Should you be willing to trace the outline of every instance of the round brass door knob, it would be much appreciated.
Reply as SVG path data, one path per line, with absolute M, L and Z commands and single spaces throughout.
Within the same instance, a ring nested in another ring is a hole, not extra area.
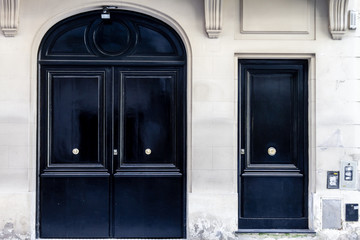
M 75 155 L 79 154 L 79 149 L 75 148 L 72 150 L 72 153 Z
M 270 156 L 274 156 L 276 153 L 276 149 L 273 147 L 269 147 L 268 149 L 268 153 Z
M 151 153 L 151 149 L 147 148 L 145 151 L 146 156 L 147 155 L 150 155 Z

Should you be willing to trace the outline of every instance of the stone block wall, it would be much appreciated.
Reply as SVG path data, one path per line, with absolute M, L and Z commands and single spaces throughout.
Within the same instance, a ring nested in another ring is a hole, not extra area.
M 218 39 L 209 39 L 206 33 L 203 1 L 181 0 L 128 1 L 141 11 L 159 12 L 164 16 L 163 20 L 170 19 L 181 27 L 189 44 L 188 48 L 189 62 L 188 96 L 190 100 L 188 108 L 189 121 L 188 158 L 188 239 L 288 239 L 293 237 L 297 239 L 356 239 L 360 237 L 360 222 L 344 222 L 344 203 L 360 203 L 360 182 L 357 190 L 326 190 L 326 171 L 339 171 L 341 159 L 360 160 L 360 24 L 357 31 L 348 31 L 342 40 L 332 40 L 329 30 L 328 0 L 307 1 L 301 8 L 306 18 L 298 19 L 300 29 L 308 33 L 296 33 L 286 25 L 272 26 L 271 31 L 284 30 L 281 34 L 266 32 L 255 34 L 241 32 L 240 19 L 245 21 L 247 30 L 251 29 L 251 15 L 241 15 L 241 2 L 252 12 L 250 1 L 227 0 L 223 2 L 222 30 Z M 311 141 L 309 205 L 310 227 L 317 232 L 317 236 L 261 235 L 257 234 L 236 236 L 238 211 L 237 176 L 237 130 L 238 126 L 237 97 L 237 59 L 242 55 L 254 56 L 258 54 L 265 56 L 311 56 L 312 66 L 310 78 L 311 112 Z M 18 34 L 11 39 L 0 34 L 0 237 L 11 236 L 35 239 L 36 183 L 36 56 L 41 38 L 49 27 L 64 18 L 83 11 L 93 10 L 95 6 L 109 5 L 130 6 L 122 2 L 69 0 L 58 1 L 54 0 L 30 0 L 21 2 Z M 340 230 L 322 229 L 323 201 L 329 199 L 340 200 L 341 224 Z M 268 8 L 270 18 L 272 13 L 282 14 L 290 20 L 292 14 L 281 8 L 283 1 L 277 0 Z M 349 0 L 349 9 L 360 11 L 360 1 Z

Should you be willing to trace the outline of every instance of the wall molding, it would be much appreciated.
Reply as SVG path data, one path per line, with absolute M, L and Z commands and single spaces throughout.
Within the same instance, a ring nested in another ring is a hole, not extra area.
M 235 18 L 240 20 L 235 21 L 235 39 L 248 40 L 316 40 L 316 0 L 304 0 L 300 1 L 296 0 L 279 0 L 275 1 L 259 0 L 239 0 L 235 2 L 235 8 L 239 10 L 235 14 Z
M 205 18 L 205 28 L 209 38 L 218 38 L 222 30 L 222 0 L 204 0 Z
M 330 22 L 329 28 L 331 35 L 334 40 L 341 40 L 344 35 L 346 32 L 347 16 L 348 4 L 349 0 L 329 0 L 329 24 Z
M 0 0 L 0 23 L 1 29 L 5 37 L 14 37 L 17 33 L 18 29 L 19 17 L 19 10 L 20 0 Z

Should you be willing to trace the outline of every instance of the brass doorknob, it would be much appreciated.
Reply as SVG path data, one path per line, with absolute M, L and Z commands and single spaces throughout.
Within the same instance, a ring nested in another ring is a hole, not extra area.
M 276 149 L 273 147 L 269 147 L 268 149 L 268 153 L 270 156 L 274 156 L 276 153 Z
M 145 148 L 145 153 L 146 155 L 150 155 L 151 153 L 151 149 L 147 148 L 146 150 Z
M 75 155 L 79 154 L 79 149 L 75 148 L 72 150 L 72 153 Z

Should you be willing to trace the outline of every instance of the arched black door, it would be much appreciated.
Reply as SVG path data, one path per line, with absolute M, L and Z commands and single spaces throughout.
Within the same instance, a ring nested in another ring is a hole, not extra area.
M 43 238 L 62 237 L 80 237 L 169 238 L 185 238 L 186 158 L 186 54 L 184 46 L 178 34 L 165 23 L 145 15 L 128 11 L 114 10 L 110 14 L 110 19 L 101 19 L 101 11 L 93 11 L 77 15 L 61 21 L 48 31 L 41 44 L 38 62 L 39 71 L 38 90 L 38 196 L 38 235 Z

